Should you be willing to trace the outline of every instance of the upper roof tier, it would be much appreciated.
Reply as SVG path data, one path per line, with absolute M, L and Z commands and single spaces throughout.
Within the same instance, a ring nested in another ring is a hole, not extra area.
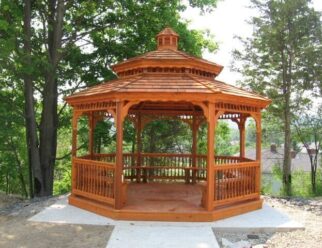
M 189 55 L 181 51 L 178 51 L 178 47 L 179 35 L 171 28 L 167 27 L 156 36 L 157 46 L 157 50 L 132 58 L 112 66 L 112 68 L 120 78 L 122 77 L 131 76 L 144 73 L 148 71 L 163 72 L 167 72 L 167 69 L 172 68 L 180 70 L 180 72 L 184 72 L 190 74 L 197 74 L 204 77 L 213 78 L 217 76 L 222 70 L 223 66 L 217 64 L 194 56 Z
M 203 59 L 192 56 L 177 50 L 178 45 L 179 35 L 170 28 L 166 28 L 156 36 L 157 40 L 157 50 L 132 58 L 111 67 L 117 73 L 118 79 L 99 84 L 74 94 L 66 98 L 66 101 L 72 105 L 84 103 L 91 103 L 95 101 L 105 101 L 109 99 L 120 100 L 133 100 L 140 101 L 145 99 L 145 101 L 152 100 L 162 101 L 165 99 L 189 101 L 210 101 L 248 104 L 248 106 L 257 106 L 264 109 L 271 101 L 267 98 L 259 95 L 225 83 L 214 79 L 222 70 L 223 66 L 217 64 Z

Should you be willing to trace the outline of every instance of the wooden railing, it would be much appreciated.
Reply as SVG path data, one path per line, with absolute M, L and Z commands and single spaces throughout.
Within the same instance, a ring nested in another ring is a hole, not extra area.
M 194 165 L 193 162 L 193 154 L 179 154 L 157 153 L 140 153 L 140 163 L 139 167 L 137 163 L 138 162 L 137 153 L 123 153 L 123 166 L 125 179 L 142 181 L 147 182 L 147 181 L 166 180 L 183 180 L 187 183 L 194 182 L 206 181 L 207 155 L 196 155 Z M 215 156 L 215 164 L 232 164 L 244 162 L 253 160 L 251 160 L 244 158 L 228 156 Z M 94 154 L 93 159 L 95 160 L 115 163 L 115 153 L 111 154 Z
M 242 162 L 238 164 L 227 164 L 214 166 L 214 175 L 215 179 L 214 184 L 215 189 L 214 200 L 214 207 L 224 205 L 229 203 L 234 202 L 242 201 L 259 197 L 260 189 L 259 187 L 260 183 L 260 166 L 258 162 L 252 161 L 254 162 Z
M 73 166 L 72 184 L 72 192 L 73 194 L 92 199 L 98 201 L 114 205 L 114 164 L 105 162 L 97 161 L 86 159 L 84 157 L 80 158 L 73 158 L 72 162 Z
M 153 153 L 142 153 L 141 156 L 141 165 L 139 177 L 140 175 L 145 183 L 146 181 L 167 180 L 174 180 L 179 181 L 188 180 L 189 174 L 189 169 L 192 165 L 192 156 L 187 154 L 175 154 Z
M 207 177 L 207 155 L 196 155 L 195 159 L 191 154 L 142 153 L 140 159 L 140 166 L 137 166 L 138 159 L 137 154 L 124 153 L 123 156 L 123 170 L 125 179 L 139 182 L 158 181 L 169 181 L 173 180 L 191 183 L 206 181 Z M 214 175 L 214 184 L 213 207 L 219 207 L 228 204 L 258 198 L 260 189 L 260 166 L 259 162 L 244 158 L 223 156 L 217 156 L 213 167 Z M 72 193 L 84 197 L 114 205 L 114 184 L 115 162 L 115 154 L 96 154 L 92 156 L 87 155 L 79 158 L 73 158 L 73 180 Z M 205 187 L 204 193 L 207 192 Z

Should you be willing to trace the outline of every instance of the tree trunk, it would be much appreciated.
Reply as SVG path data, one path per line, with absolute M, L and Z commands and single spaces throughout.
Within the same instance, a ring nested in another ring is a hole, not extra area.
M 60 60 L 60 53 L 63 24 L 63 19 L 65 12 L 64 0 L 49 0 L 48 3 L 49 14 L 48 19 L 48 57 L 49 67 L 46 74 L 43 98 L 43 106 L 40 127 L 40 159 L 44 182 L 44 195 L 52 195 L 54 178 L 54 168 L 56 156 L 57 140 L 58 115 L 57 110 L 58 93 L 57 86 L 57 80 L 56 76 L 57 70 L 57 66 Z
M 33 86 L 33 82 L 30 73 L 25 73 L 24 76 L 25 115 L 26 135 L 28 154 L 28 158 L 31 175 L 32 181 L 30 182 L 31 186 L 34 190 L 30 190 L 30 196 L 33 197 L 34 195 L 39 196 L 44 195 L 43 178 L 40 161 L 38 141 L 37 127 L 36 118 L 34 107 Z M 30 40 L 31 36 L 31 0 L 24 0 L 24 42 L 25 62 L 25 66 L 29 67 L 31 64 L 31 44 Z
M 318 153 L 316 153 L 314 159 L 312 154 L 309 154 L 310 151 L 307 148 L 307 154 L 308 152 L 311 166 L 311 181 L 312 191 L 315 195 L 316 193 L 316 180 L 317 164 L 317 159 Z M 318 151 L 318 149 L 315 150 Z
M 23 170 L 21 160 L 20 161 L 18 153 L 16 149 L 17 146 L 15 145 L 13 140 L 11 136 L 10 138 L 10 144 L 12 152 L 16 161 L 16 168 L 19 178 L 22 192 L 20 193 L 26 197 L 28 197 L 28 194 L 25 180 L 23 174 Z
M 284 128 L 284 134 L 285 132 L 284 141 L 284 151 L 283 172 L 283 180 L 285 192 L 287 195 L 291 195 L 291 129 L 290 116 L 290 112 L 288 104 L 289 104 L 289 100 L 290 99 L 286 100 L 284 123 L 285 121 Z
M 283 172 L 283 184 L 286 195 L 291 195 L 291 113 L 290 108 L 291 86 L 291 55 L 289 54 L 285 55 L 284 49 L 283 48 L 281 53 L 282 59 L 282 72 L 283 84 L 284 106 L 284 149 Z
M 56 155 L 57 139 L 57 127 L 58 123 L 57 108 L 57 84 L 54 73 L 48 73 L 48 77 L 46 81 L 44 92 L 43 107 L 41 122 L 40 127 L 40 156 L 41 166 L 43 174 L 44 180 L 44 195 L 52 195 L 53 190 L 54 172 L 54 168 Z

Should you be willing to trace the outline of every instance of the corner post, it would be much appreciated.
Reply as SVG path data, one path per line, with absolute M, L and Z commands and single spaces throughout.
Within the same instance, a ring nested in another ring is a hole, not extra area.
M 196 175 L 197 169 L 196 171 L 197 163 L 196 155 L 197 153 L 197 141 L 198 127 L 196 119 L 195 112 L 193 114 L 192 131 L 192 169 L 192 184 L 195 184 L 196 182 Z
M 76 166 L 74 161 L 74 157 L 75 159 L 77 155 L 77 136 L 78 122 L 78 118 L 80 115 L 79 113 L 74 110 L 73 112 L 72 125 L 72 169 L 71 173 L 72 181 L 71 190 L 73 195 L 73 190 L 76 189 L 77 178 L 76 177 L 78 168 Z
M 78 119 L 79 115 L 74 111 L 73 110 L 72 127 L 72 158 L 75 157 L 76 157 L 77 153 L 77 135 L 78 123 Z
M 89 127 L 89 142 L 88 147 L 89 145 L 88 149 L 91 159 L 93 159 L 94 149 L 94 113 L 92 110 L 89 115 L 89 120 L 88 118 L 89 125 L 88 123 Z
M 140 170 L 141 162 L 141 158 L 142 142 L 141 138 L 142 126 L 141 114 L 139 111 L 137 121 L 137 155 L 137 163 L 136 165 L 138 169 L 136 170 L 137 182 L 138 183 L 140 183 L 141 179 L 141 168 Z
M 212 211 L 213 207 L 214 197 L 214 145 L 215 117 L 215 104 L 213 103 L 209 103 L 208 106 L 208 122 L 207 143 L 207 185 L 206 206 L 206 210 L 211 211 Z
M 240 119 L 239 126 L 240 142 L 240 158 L 245 158 L 245 127 L 246 119 L 242 114 Z
M 261 137 L 262 133 L 261 126 L 261 115 L 260 113 L 256 115 L 256 120 L 255 118 L 256 122 L 256 160 L 260 162 L 261 160 Z
M 121 209 L 122 207 L 122 187 L 123 165 L 123 103 L 124 102 L 120 101 L 116 103 L 116 130 L 117 134 L 116 139 L 116 158 L 115 169 L 114 178 L 115 203 L 115 209 Z

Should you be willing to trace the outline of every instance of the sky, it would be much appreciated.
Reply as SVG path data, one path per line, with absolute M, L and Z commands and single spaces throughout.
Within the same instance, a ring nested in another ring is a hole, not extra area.
M 235 35 L 243 37 L 251 36 L 252 31 L 252 27 L 245 22 L 252 16 L 256 15 L 256 11 L 246 7 L 250 5 L 250 0 L 219 0 L 217 7 L 212 13 L 208 13 L 201 15 L 199 10 L 195 9 L 189 7 L 182 15 L 183 18 L 190 21 L 189 29 L 190 28 L 202 30 L 209 29 L 215 36 L 215 41 L 219 44 L 219 48 L 215 54 L 211 54 L 205 51 L 203 55 L 204 58 L 224 66 L 223 70 L 217 79 L 233 84 L 238 80 L 242 80 L 242 76 L 237 73 L 230 70 L 230 65 L 232 60 L 231 51 L 236 48 L 241 48 L 240 44 L 237 40 L 233 38 Z M 313 5 L 316 10 L 322 11 L 322 0 L 313 0 Z

